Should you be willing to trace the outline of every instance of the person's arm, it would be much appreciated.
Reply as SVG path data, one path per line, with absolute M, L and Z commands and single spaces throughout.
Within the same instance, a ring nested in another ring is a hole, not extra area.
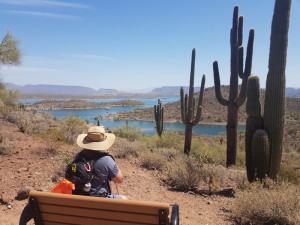
M 121 171 L 119 168 L 119 171 L 117 175 L 113 178 L 112 177 L 112 181 L 114 181 L 116 183 L 122 183 L 123 181 L 123 176 Z

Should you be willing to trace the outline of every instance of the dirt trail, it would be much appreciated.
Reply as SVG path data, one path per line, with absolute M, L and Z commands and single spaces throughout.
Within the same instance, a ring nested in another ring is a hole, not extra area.
M 61 156 L 45 154 L 45 144 L 42 140 L 24 134 L 18 131 L 18 127 L 0 120 L 0 131 L 5 133 L 10 140 L 14 145 L 10 150 L 14 153 L 10 156 L 0 155 L 0 225 L 14 225 L 18 224 L 20 214 L 28 199 L 16 200 L 16 196 L 22 199 L 22 194 L 16 194 L 21 190 L 26 190 L 30 189 L 48 191 L 61 179 L 60 168 L 57 164 L 61 161 Z M 142 200 L 175 203 L 179 204 L 180 216 L 180 224 L 193 225 L 197 224 L 202 225 L 208 224 L 217 225 L 223 225 L 234 224 L 228 219 L 230 215 L 228 212 L 233 201 L 231 198 L 220 196 L 208 196 L 191 193 L 186 193 L 173 191 L 159 179 L 159 174 L 155 171 L 149 171 L 138 166 L 137 159 L 132 158 L 131 160 L 121 159 L 116 159 L 117 163 L 122 171 L 125 178 L 124 183 L 118 186 L 118 190 L 120 194 L 125 195 L 130 199 L 135 200 Z M 113 193 L 117 193 L 116 186 L 112 184 Z

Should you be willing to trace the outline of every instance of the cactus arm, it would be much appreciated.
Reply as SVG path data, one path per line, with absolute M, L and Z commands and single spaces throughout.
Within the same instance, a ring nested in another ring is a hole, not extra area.
M 252 161 L 253 155 L 253 151 L 254 145 L 252 148 L 252 142 L 253 136 L 256 131 L 256 130 L 264 128 L 263 127 L 263 120 L 261 116 L 261 107 L 259 99 L 260 99 L 260 90 L 259 77 L 254 75 L 251 75 L 248 79 L 247 91 L 247 95 L 246 112 L 248 116 L 246 123 L 245 143 L 246 161 L 246 165 L 248 181 L 251 182 L 255 181 L 256 177 L 256 171 Z M 257 168 L 257 163 L 256 166 Z
M 247 52 L 245 65 L 245 69 L 243 72 L 243 47 L 239 47 L 238 52 L 238 69 L 239 77 L 242 79 L 249 77 L 251 73 L 252 66 L 253 52 L 255 29 L 250 29 L 249 33 L 247 49 Z
M 195 65 L 195 60 L 196 52 L 194 48 L 192 51 L 191 67 L 190 78 L 189 94 L 187 114 L 186 118 L 188 123 L 192 122 L 194 111 L 193 112 L 193 107 L 194 89 L 194 83 Z
M 237 47 L 238 37 L 238 29 L 239 29 L 238 25 L 239 15 L 238 17 L 239 13 L 239 7 L 236 5 L 234 8 L 232 24 L 231 33 L 230 38 L 231 48 Z
M 243 78 L 241 88 L 238 98 L 235 100 L 235 104 L 239 107 L 243 105 L 246 99 L 246 93 L 248 77 L 250 76 L 252 67 L 253 52 L 254 38 L 254 29 L 250 29 L 249 34 L 247 50 L 247 53 L 245 65 L 245 70 L 243 73 L 243 47 L 239 47 L 238 53 L 239 57 L 238 61 L 239 65 L 238 64 L 239 71 L 239 75 L 242 80 Z
M 268 134 L 270 139 L 270 172 L 269 176 L 273 179 L 276 179 L 280 166 L 282 154 L 282 144 L 284 128 L 285 100 L 285 77 L 286 61 L 288 42 L 288 35 L 290 15 L 291 5 L 291 0 L 276 0 L 272 22 L 270 42 L 269 65 L 269 69 L 267 77 L 265 97 L 264 116 L 264 128 Z
M 200 94 L 199 92 L 198 106 L 196 116 L 192 124 L 194 126 L 198 124 L 201 118 L 202 112 L 202 105 L 204 93 L 204 89 L 206 77 L 204 74 L 202 77 L 201 83 Z
M 192 123 L 192 126 L 194 126 L 198 124 L 201 118 L 202 110 L 202 106 L 198 106 L 197 111 L 196 117 L 195 118 Z
M 242 81 L 242 83 L 240 91 L 238 98 L 234 101 L 234 104 L 238 107 L 242 106 L 244 103 L 246 99 L 246 95 L 247 83 L 248 78 L 244 78 Z
M 243 27 L 244 17 L 242 16 L 239 17 L 238 28 L 238 35 L 237 46 L 241 46 L 243 41 Z
M 229 104 L 230 103 L 226 100 L 224 98 L 222 94 L 220 83 L 220 79 L 218 66 L 218 62 L 216 60 L 213 64 L 214 78 L 215 87 L 215 91 L 216 97 L 219 103 L 224 106 L 228 106 Z
M 257 178 L 261 180 L 265 178 L 269 173 L 269 168 L 270 150 L 269 139 L 268 135 L 265 130 L 259 129 L 254 133 L 252 140 L 251 153 L 251 161 L 255 178 Z
M 196 104 L 196 99 L 194 95 L 193 100 L 192 109 L 193 115 L 194 115 Z
M 157 107 L 158 106 L 154 105 L 154 113 L 155 121 L 157 121 Z
M 186 123 L 186 103 L 184 94 L 184 90 L 182 86 L 180 90 L 180 94 L 181 110 L 181 115 L 182 121 L 185 125 Z

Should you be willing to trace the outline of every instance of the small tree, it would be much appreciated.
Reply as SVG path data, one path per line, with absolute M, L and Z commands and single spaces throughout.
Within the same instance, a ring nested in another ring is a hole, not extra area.
M 14 34 L 9 31 L 7 31 L 6 35 L 3 39 L 0 45 L 0 63 L 3 65 L 17 65 L 21 63 L 21 56 L 22 56 L 21 52 L 18 47 L 19 41 L 15 40 L 13 35 Z

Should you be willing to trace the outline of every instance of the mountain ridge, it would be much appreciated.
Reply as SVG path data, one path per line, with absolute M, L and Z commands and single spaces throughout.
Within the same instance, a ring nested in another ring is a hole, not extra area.
M 28 84 L 23 86 L 10 83 L 6 83 L 6 88 L 10 90 L 19 90 L 21 94 L 28 95 L 28 94 L 55 95 L 102 95 L 131 93 L 135 92 L 129 92 L 120 91 L 116 89 L 107 88 L 100 88 L 96 90 L 92 88 L 83 86 L 62 85 L 58 85 L 40 84 L 34 85 Z M 154 88 L 147 94 L 175 95 L 180 93 L 181 87 L 183 87 L 185 92 L 188 93 L 189 88 L 188 86 L 161 86 L 163 87 Z M 286 87 L 286 97 L 300 98 L 300 88 L 296 88 Z M 194 93 L 199 92 L 200 87 L 194 87 Z

